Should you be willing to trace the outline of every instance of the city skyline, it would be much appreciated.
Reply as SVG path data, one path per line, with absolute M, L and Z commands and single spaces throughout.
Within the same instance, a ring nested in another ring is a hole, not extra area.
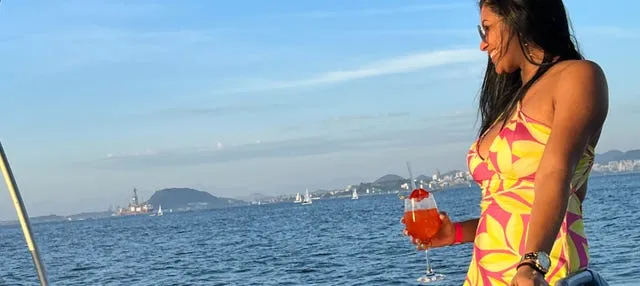
M 3 53 L 1 94 L 6 95 L 3 104 L 3 143 L 30 215 L 63 214 L 103 209 L 127 200 L 131 189 L 137 187 L 147 199 L 155 190 L 168 187 L 191 187 L 224 197 L 239 197 L 253 193 L 273 194 L 294 192 L 312 186 L 332 188 L 360 181 L 371 181 L 373 174 L 403 173 L 405 161 L 411 161 L 415 174 L 429 174 L 436 168 L 465 170 L 466 151 L 475 137 L 477 95 L 487 56 L 480 51 L 477 32 L 478 10 L 474 1 L 336 1 L 306 2 L 292 1 L 195 1 L 170 3 L 91 0 L 32 3 L 21 1 L 3 2 L 0 6 L 0 47 Z M 633 56 L 640 41 L 640 22 L 633 13 L 640 3 L 612 1 L 607 6 L 593 0 L 565 0 L 582 53 L 599 63 L 607 73 L 611 98 L 609 114 L 596 152 L 636 149 L 640 144 L 639 135 L 628 132 L 628 123 L 640 119 L 639 88 L 632 69 L 640 60 Z M 5 185 L 0 196 L 0 220 L 16 217 Z

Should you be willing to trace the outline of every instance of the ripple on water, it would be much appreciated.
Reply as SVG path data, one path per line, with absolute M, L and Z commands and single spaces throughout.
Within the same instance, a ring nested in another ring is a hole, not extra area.
M 341 285 L 412 285 L 425 269 L 425 254 L 415 249 L 401 233 L 402 202 L 395 196 L 361 196 L 357 202 L 349 199 L 319 200 L 307 206 L 289 204 L 269 205 L 190 213 L 171 213 L 161 217 L 110 218 L 104 220 L 38 224 L 33 227 L 52 285 Z M 639 206 L 640 174 L 592 178 L 585 206 L 585 222 L 591 250 L 592 267 L 598 271 L 614 286 L 640 281 L 640 274 L 635 269 L 634 262 L 640 258 L 640 232 L 637 227 L 640 212 L 633 211 Z M 21 285 L 28 281 L 37 286 L 32 263 L 19 227 L 0 227 L 0 285 Z M 431 250 L 430 257 L 435 271 L 447 274 L 446 285 L 461 285 L 470 259 L 471 244 Z M 436 193 L 437 205 L 455 220 L 477 217 L 479 210 L 479 190 L 460 189 Z

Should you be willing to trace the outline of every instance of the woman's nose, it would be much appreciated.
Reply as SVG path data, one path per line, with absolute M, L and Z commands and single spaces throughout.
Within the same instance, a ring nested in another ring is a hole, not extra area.
M 488 47 L 488 43 L 486 41 L 482 40 L 481 39 L 480 46 L 480 50 L 482 51 L 486 51 Z

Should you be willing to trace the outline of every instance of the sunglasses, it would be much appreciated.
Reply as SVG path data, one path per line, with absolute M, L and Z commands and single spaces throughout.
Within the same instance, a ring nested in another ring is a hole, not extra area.
M 486 42 L 486 32 L 482 27 L 481 25 L 477 25 L 478 32 L 482 41 Z

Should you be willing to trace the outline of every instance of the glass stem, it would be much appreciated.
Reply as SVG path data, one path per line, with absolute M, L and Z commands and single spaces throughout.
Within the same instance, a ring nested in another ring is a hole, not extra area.
M 433 273 L 430 262 L 428 253 L 428 249 L 425 249 L 425 254 L 427 266 L 426 264 L 426 271 L 427 275 L 432 275 Z

